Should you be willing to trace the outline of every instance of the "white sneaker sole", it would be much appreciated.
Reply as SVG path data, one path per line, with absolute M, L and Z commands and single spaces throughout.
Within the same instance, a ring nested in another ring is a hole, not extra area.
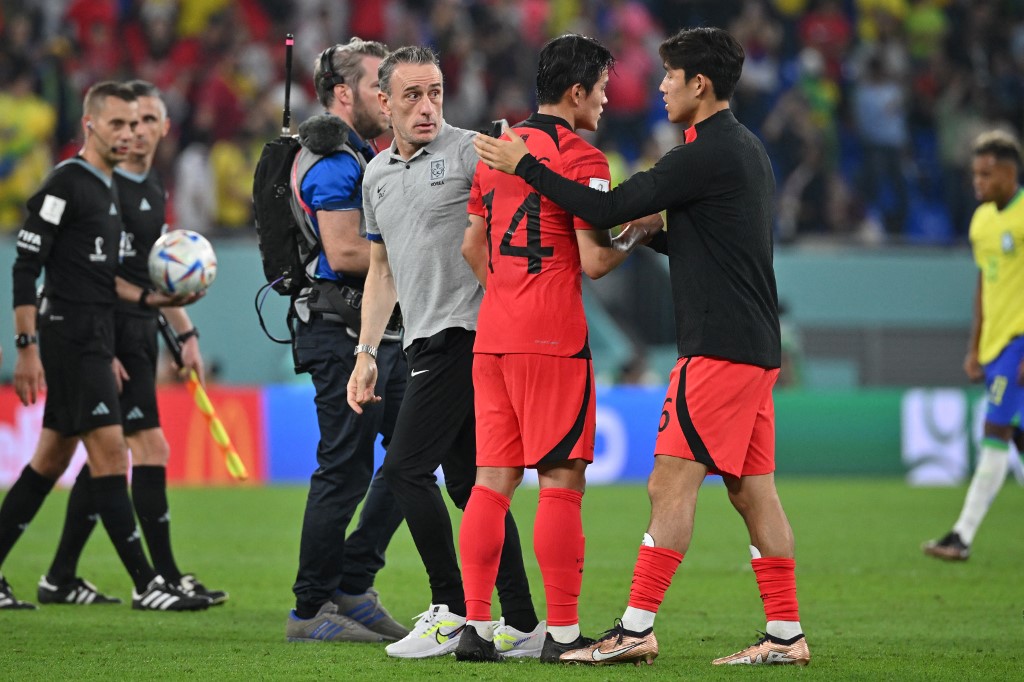
M 435 657 L 446 655 L 454 652 L 457 647 L 460 637 L 455 637 L 447 642 L 430 648 L 425 649 L 402 651 L 397 648 L 396 645 L 389 645 L 385 650 L 389 657 L 409 659 L 417 659 Z

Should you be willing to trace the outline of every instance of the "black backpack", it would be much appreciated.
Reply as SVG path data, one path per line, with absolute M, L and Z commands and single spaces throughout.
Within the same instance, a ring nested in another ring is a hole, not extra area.
M 299 244 L 303 237 L 296 224 L 290 204 L 290 178 L 294 160 L 301 147 L 296 136 L 282 136 L 265 144 L 255 171 L 253 185 L 253 205 L 258 245 L 267 285 L 283 296 L 295 296 L 306 284 L 305 267 L 318 253 L 308 253 L 304 259 Z

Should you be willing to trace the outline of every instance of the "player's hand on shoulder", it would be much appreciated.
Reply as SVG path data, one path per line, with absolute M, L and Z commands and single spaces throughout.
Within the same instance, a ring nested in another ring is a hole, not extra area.
M 514 174 L 517 166 L 523 157 L 529 154 L 529 150 L 520 136 L 510 128 L 506 127 L 502 130 L 509 139 L 503 140 L 483 134 L 476 135 L 473 142 L 475 150 L 482 161 L 490 168 L 509 174 Z
M 36 403 L 40 392 L 46 389 L 45 377 L 43 368 L 36 344 L 32 344 L 27 347 L 18 350 L 14 373 L 14 385 L 17 396 L 23 405 L 27 406 Z

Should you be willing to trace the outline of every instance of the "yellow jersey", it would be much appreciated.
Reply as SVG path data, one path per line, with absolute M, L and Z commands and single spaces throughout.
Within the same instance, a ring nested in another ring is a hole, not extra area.
M 982 325 L 979 344 L 979 360 L 983 365 L 993 361 L 1013 338 L 1024 334 L 1024 190 L 1019 190 L 1013 199 L 1000 211 L 993 202 L 987 202 L 978 207 L 971 221 L 969 235 L 975 261 L 981 273 L 981 295 Z

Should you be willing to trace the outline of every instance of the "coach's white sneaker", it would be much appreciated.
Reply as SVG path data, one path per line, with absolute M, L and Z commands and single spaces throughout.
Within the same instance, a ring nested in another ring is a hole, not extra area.
M 445 604 L 431 604 L 428 610 L 418 615 L 416 622 L 411 632 L 401 640 L 386 646 L 388 656 L 399 658 L 425 658 L 445 655 L 455 651 L 466 622 L 465 617 L 451 613 Z
M 534 630 L 529 632 L 523 632 L 506 624 L 503 617 L 497 624 L 494 631 L 493 640 L 497 651 L 502 657 L 511 658 L 539 658 L 544 644 L 546 631 L 546 621 L 540 621 Z

